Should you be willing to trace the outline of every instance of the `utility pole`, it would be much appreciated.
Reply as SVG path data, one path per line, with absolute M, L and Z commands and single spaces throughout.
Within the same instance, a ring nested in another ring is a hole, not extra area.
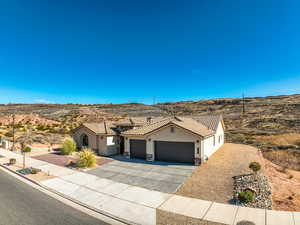
M 11 150 L 14 151 L 15 149 L 15 112 L 13 112 L 12 118 L 13 116 L 12 127 L 13 125 L 12 130 L 13 140 L 13 144 Z
M 242 112 L 244 116 L 245 113 L 245 99 L 244 94 L 243 92 L 242 103 Z

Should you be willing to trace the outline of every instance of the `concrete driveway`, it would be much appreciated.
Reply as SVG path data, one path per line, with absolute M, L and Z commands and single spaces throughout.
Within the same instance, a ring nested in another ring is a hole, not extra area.
M 101 178 L 109 179 L 113 181 L 131 185 L 157 191 L 168 193 L 172 193 L 176 191 L 181 185 L 193 172 L 196 167 L 192 165 L 180 164 L 175 163 L 157 162 L 149 162 L 142 160 L 132 159 L 128 159 L 122 156 L 115 156 L 113 161 L 105 164 L 97 168 L 87 171 L 87 173 L 92 174 Z

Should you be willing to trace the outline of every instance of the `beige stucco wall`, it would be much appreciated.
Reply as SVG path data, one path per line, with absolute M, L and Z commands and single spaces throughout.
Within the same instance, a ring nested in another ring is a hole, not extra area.
M 171 132 L 171 128 L 172 126 L 167 126 L 155 133 L 148 136 L 147 137 L 148 141 L 147 142 L 147 154 L 152 154 L 152 160 L 155 160 L 154 147 L 154 141 L 164 141 L 185 142 L 193 142 L 195 147 L 195 158 L 200 158 L 201 148 L 201 137 L 190 132 L 186 130 L 176 126 L 173 126 L 174 128 L 174 132 Z M 197 152 L 197 148 L 199 148 L 199 155 Z M 151 139 L 151 141 L 148 140 Z M 197 142 L 198 139 L 198 144 Z
M 141 139 L 146 140 L 146 152 L 148 156 L 152 156 L 153 157 L 147 159 L 150 160 L 155 160 L 154 147 L 154 142 L 157 141 L 164 141 L 185 142 L 194 142 L 195 146 L 195 158 L 201 158 L 201 137 L 190 132 L 186 130 L 176 126 L 172 126 L 174 127 L 174 132 L 171 132 L 171 126 L 167 126 L 152 134 L 145 136 L 134 136 L 125 138 L 125 153 L 126 151 L 129 156 L 130 152 L 130 139 Z M 198 147 L 199 149 L 199 155 L 197 152 Z M 197 144 L 197 140 L 199 141 Z
M 73 137 L 79 149 L 80 148 L 82 147 L 81 138 L 82 135 L 85 134 L 88 136 L 89 140 L 89 144 L 88 148 L 90 148 L 98 152 L 99 155 L 108 156 L 118 154 L 119 149 L 118 147 L 119 145 L 117 141 L 116 140 L 116 145 L 113 145 L 107 146 L 107 140 L 108 136 L 104 135 L 96 135 L 96 134 L 85 127 L 79 127 L 81 128 L 77 129 L 73 135 Z M 117 136 L 114 136 L 115 139 L 117 139 Z
M 203 146 L 204 157 L 209 157 L 221 147 L 224 143 L 224 130 L 221 122 L 220 122 L 217 129 L 215 134 L 212 136 L 204 139 Z M 219 140 L 219 136 L 220 138 L 220 143 Z M 215 138 L 215 143 L 214 141 Z
M 77 129 L 73 135 L 73 139 L 74 139 L 76 143 L 78 148 L 80 148 L 82 147 L 81 138 L 82 135 L 85 134 L 88 136 L 89 148 L 96 150 L 98 149 L 97 146 L 97 141 L 96 134 L 91 131 L 85 127 L 79 127 L 81 128 Z

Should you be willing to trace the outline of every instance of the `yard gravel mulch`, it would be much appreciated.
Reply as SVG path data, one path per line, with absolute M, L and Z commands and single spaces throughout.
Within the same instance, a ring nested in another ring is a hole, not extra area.
M 233 203 L 233 197 L 234 181 L 232 177 L 250 173 L 252 172 L 248 167 L 250 162 L 256 161 L 262 164 L 261 160 L 261 156 L 257 149 L 251 146 L 239 144 L 226 143 L 215 153 L 211 156 L 207 162 L 197 168 L 193 173 L 179 189 L 175 194 L 184 196 L 222 203 Z

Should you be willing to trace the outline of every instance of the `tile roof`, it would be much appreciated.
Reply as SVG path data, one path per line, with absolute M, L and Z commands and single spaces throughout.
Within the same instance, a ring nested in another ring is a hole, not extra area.
M 92 131 L 97 134 L 105 134 L 110 135 L 114 135 L 117 133 L 111 128 L 115 128 L 114 127 L 112 123 L 113 122 L 107 121 L 102 121 L 104 122 L 92 123 L 83 123 L 82 126 L 84 126 L 91 130 Z
M 190 131 L 198 135 L 202 136 L 206 136 L 210 135 L 214 133 L 214 131 L 207 128 L 207 127 L 202 124 L 191 118 L 177 117 L 167 117 L 169 118 L 164 118 L 152 123 L 144 125 L 144 126 L 136 128 L 123 132 L 121 133 L 124 135 L 145 135 L 154 131 L 166 125 L 170 124 L 174 124 Z
M 215 131 L 217 130 L 219 122 L 223 120 L 223 118 L 221 114 L 214 114 L 212 115 L 207 115 L 203 116 L 193 117 L 193 119 L 207 127 L 209 129 Z

